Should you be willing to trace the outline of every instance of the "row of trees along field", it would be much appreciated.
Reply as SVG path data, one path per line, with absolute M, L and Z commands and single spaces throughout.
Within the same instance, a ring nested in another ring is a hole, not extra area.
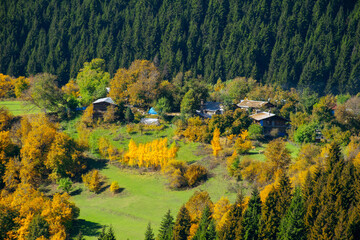
M 128 67 L 136 59 L 154 59 L 156 66 L 160 66 L 161 75 L 170 80 L 176 73 L 190 70 L 196 75 L 201 74 L 208 82 L 215 83 L 219 78 L 225 80 L 240 76 L 251 77 L 265 83 L 277 83 L 286 88 L 298 86 L 302 88 L 309 87 L 321 93 L 355 93 L 359 91 L 360 58 L 359 43 L 360 25 L 359 2 L 350 0 L 307 0 L 272 0 L 247 0 L 243 1 L 231 0 L 218 1 L 186 0 L 123 1 L 119 0 L 62 1 L 50 0 L 6 0 L 0 2 L 0 19 L 2 19 L 0 30 L 0 72 L 14 76 L 28 76 L 43 72 L 47 72 L 58 76 L 62 86 L 71 78 L 75 78 L 83 63 L 97 57 L 105 59 L 107 63 L 107 70 L 112 76 L 119 67 Z

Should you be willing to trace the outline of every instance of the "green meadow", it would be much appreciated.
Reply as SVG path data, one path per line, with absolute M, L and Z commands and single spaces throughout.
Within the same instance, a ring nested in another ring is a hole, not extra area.
M 29 102 L 23 101 L 0 101 L 0 107 L 6 107 L 13 115 L 18 116 L 30 114 L 36 114 L 41 112 L 41 109 L 40 109 L 34 105 Z

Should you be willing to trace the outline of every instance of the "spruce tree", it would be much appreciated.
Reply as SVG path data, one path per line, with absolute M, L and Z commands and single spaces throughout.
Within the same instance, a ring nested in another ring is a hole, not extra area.
M 261 209 L 262 205 L 258 189 L 254 188 L 246 210 L 245 210 L 243 222 L 243 239 L 246 240 L 254 240 L 258 239 L 259 229 L 260 220 L 261 214 Z
M 217 238 L 217 234 L 216 230 L 215 221 L 216 220 L 212 219 L 209 224 L 206 231 L 205 236 L 205 238 L 203 239 L 210 240 L 216 240 Z
M 262 214 L 260 222 L 260 224 L 259 239 L 263 239 L 276 240 L 277 235 L 279 230 L 280 220 L 280 214 L 277 205 L 278 205 L 278 201 L 279 195 L 277 189 L 273 188 L 269 193 L 262 210 Z
M 171 214 L 170 210 L 168 210 L 168 211 L 165 215 L 162 220 L 157 238 L 159 240 L 171 240 L 172 238 L 173 228 L 174 224 L 174 220 Z
M 231 206 L 229 214 L 223 227 L 219 233 L 219 239 L 224 239 L 222 240 L 229 239 L 236 239 L 241 238 L 242 232 L 242 219 L 243 221 L 242 215 L 244 202 L 243 201 L 243 196 L 240 194 L 237 199 L 235 203 Z
M 280 177 L 279 185 L 277 188 L 279 198 L 277 201 L 277 207 L 281 218 L 284 216 L 289 206 L 290 206 L 292 195 L 291 193 L 292 189 L 291 183 L 289 178 L 284 172 Z
M 176 240 L 187 240 L 188 237 L 190 233 L 190 229 L 191 225 L 189 212 L 188 212 L 187 208 L 183 205 L 180 209 L 176 219 L 173 231 L 173 239 Z
M 306 239 L 306 229 L 305 225 L 304 220 L 305 211 L 303 198 L 302 198 L 300 189 L 298 186 L 295 190 L 295 193 L 290 206 L 285 216 L 281 221 L 279 234 L 278 239 L 283 240 L 299 240 Z
M 29 226 L 29 232 L 27 236 L 27 239 L 30 240 L 35 240 L 41 237 L 49 238 L 50 236 L 49 229 L 49 225 L 41 215 L 36 215 L 32 220 Z
M 149 223 L 147 227 L 147 229 L 145 233 L 145 240 L 155 240 L 154 234 L 152 228 L 151 229 L 151 224 Z
M 202 216 L 200 220 L 198 228 L 193 238 L 193 240 L 206 240 L 206 235 L 208 228 L 209 225 L 211 221 L 211 212 L 209 206 L 206 206 L 203 211 Z

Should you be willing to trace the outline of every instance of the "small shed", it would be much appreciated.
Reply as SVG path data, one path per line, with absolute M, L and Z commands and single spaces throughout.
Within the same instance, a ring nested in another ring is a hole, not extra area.
M 157 115 L 158 114 L 152 106 L 148 112 L 148 114 L 155 115 Z
M 154 125 L 159 126 L 160 124 L 160 123 L 159 119 L 155 118 L 144 118 L 140 120 L 140 123 L 147 125 Z
M 269 112 L 261 112 L 248 116 L 253 119 L 254 122 L 262 126 L 263 128 L 263 134 L 266 136 L 270 135 L 271 131 L 275 129 L 279 130 L 278 131 L 278 135 L 280 136 L 284 136 L 286 135 L 286 131 L 288 128 L 288 122 L 290 121 L 282 117 Z

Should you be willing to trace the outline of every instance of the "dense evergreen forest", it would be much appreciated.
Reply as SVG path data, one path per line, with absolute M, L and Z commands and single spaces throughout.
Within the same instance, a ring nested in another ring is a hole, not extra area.
M 264 83 L 276 83 L 286 88 L 295 87 L 299 88 L 310 87 L 322 94 L 327 93 L 357 93 L 360 89 L 360 2 L 351 0 L 240 0 L 154 0 L 150 1 L 142 0 L 72 0 L 2 0 L 0 4 L 0 72 L 16 76 L 47 72 L 59 76 L 62 85 L 75 76 L 84 62 L 97 57 L 105 59 L 108 71 L 112 74 L 120 67 L 128 67 L 134 59 L 152 59 L 162 70 L 163 77 L 170 79 L 178 72 L 191 70 L 194 74 L 201 75 L 209 82 L 215 83 L 219 78 L 226 80 L 239 76 L 252 77 Z

